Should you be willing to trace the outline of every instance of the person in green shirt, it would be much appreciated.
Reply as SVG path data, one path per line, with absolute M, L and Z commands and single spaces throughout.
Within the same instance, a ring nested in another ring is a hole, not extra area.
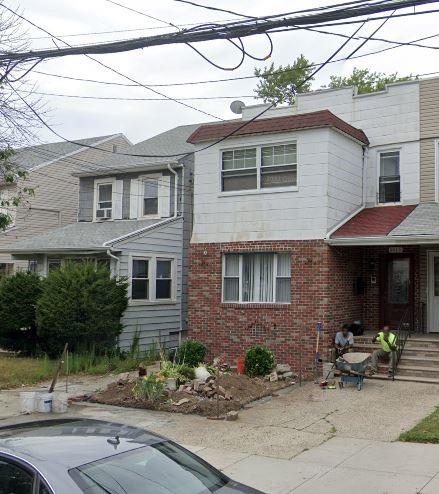
M 388 373 L 389 377 L 393 377 L 395 359 L 396 353 L 396 341 L 397 337 L 390 329 L 390 325 L 386 324 L 382 327 L 382 331 L 378 332 L 372 340 L 373 343 L 377 342 L 381 344 L 381 348 L 376 350 L 372 353 L 371 371 L 371 375 L 378 371 L 378 359 L 385 358 L 389 360 L 389 366 Z

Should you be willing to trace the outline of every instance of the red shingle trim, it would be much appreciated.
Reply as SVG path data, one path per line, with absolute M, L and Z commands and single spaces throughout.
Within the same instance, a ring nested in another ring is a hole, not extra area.
M 333 233 L 331 237 L 336 238 L 365 237 L 386 236 L 404 220 L 416 207 L 416 205 L 410 205 L 406 206 L 385 206 L 369 208 L 364 209 Z
M 245 126 L 234 134 L 234 136 L 264 133 L 274 133 L 295 130 L 323 127 L 333 127 L 366 145 L 369 145 L 369 140 L 362 130 L 352 126 L 332 113 L 328 110 L 324 110 L 314 112 L 287 116 L 258 119 Z M 240 127 L 245 121 L 241 121 L 229 122 L 218 124 L 212 124 L 202 125 L 195 130 L 188 138 L 186 142 L 195 143 L 223 138 Z

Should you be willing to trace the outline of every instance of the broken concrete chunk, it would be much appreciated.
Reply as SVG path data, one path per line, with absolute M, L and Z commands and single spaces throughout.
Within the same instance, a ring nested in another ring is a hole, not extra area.
M 293 372 L 286 372 L 283 374 L 283 378 L 285 379 L 294 377 L 293 376 Z
M 184 399 L 181 399 L 177 402 L 173 404 L 176 406 L 180 406 L 186 403 L 190 402 L 191 401 L 187 398 L 182 398 Z
M 276 368 L 276 372 L 279 373 L 283 374 L 286 373 L 291 372 L 291 366 L 287 364 L 277 364 Z
M 277 382 L 279 378 L 278 379 L 278 375 L 276 371 L 273 371 L 269 376 L 269 381 L 272 382 Z
M 225 420 L 228 421 L 236 421 L 238 418 L 238 412 L 236 411 L 229 411 L 225 416 Z

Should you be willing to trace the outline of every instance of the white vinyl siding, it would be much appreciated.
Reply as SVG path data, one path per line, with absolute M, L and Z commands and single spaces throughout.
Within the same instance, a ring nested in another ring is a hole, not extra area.
M 291 259 L 290 254 L 262 253 L 246 253 L 242 254 L 225 254 L 223 260 L 223 302 L 246 303 L 290 303 L 291 297 Z

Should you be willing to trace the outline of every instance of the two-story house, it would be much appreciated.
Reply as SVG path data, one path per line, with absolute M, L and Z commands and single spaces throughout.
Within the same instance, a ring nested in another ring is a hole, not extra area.
M 79 210 L 77 222 L 13 244 L 9 248 L 15 260 L 27 260 L 42 276 L 72 260 L 91 260 L 109 265 L 112 275 L 127 277 L 129 281 L 129 304 L 121 321 L 124 327 L 119 343 L 122 348 L 129 347 L 135 335 L 139 335 L 141 348 L 154 343 L 177 347 L 187 323 L 187 255 L 192 225 L 192 145 L 185 142 L 196 126 L 190 125 L 175 128 L 125 149 L 122 154 L 100 155 L 101 161 L 83 165 L 74 175 L 79 181 Z M 159 156 L 172 154 L 179 156 L 166 158 Z
M 0 274 L 11 274 L 16 268 L 27 269 L 28 265 L 27 261 L 13 261 L 11 255 L 7 250 L 8 245 L 19 240 L 24 240 L 58 227 L 77 222 L 79 180 L 71 174 L 88 163 L 92 164 L 102 158 L 101 152 L 83 146 L 91 146 L 111 151 L 122 150 L 131 144 L 123 134 L 116 134 L 76 140 L 80 145 L 67 142 L 58 142 L 21 148 L 16 151 L 11 160 L 16 167 L 27 172 L 27 177 L 13 184 L 0 186 L 0 198 L 5 201 L 9 201 L 20 193 L 21 189 L 25 187 L 33 189 L 34 195 L 22 194 L 22 201 L 18 207 L 10 206 L 3 208 L 3 212 L 9 214 L 12 221 L 6 230 L 0 232 Z
M 188 139 L 195 145 L 194 227 L 190 250 L 189 335 L 204 340 L 213 355 L 226 354 L 233 360 L 254 344 L 263 343 L 275 350 L 278 360 L 290 362 L 298 369 L 300 353 L 306 370 L 313 367 L 317 322 L 323 322 L 326 346 L 342 323 L 361 320 L 367 329 L 377 330 L 386 320 L 396 329 L 404 317 L 416 332 L 439 332 L 439 180 L 438 176 L 439 108 L 439 78 L 388 85 L 378 93 L 358 95 L 352 87 L 299 94 L 293 106 L 270 109 L 254 120 L 267 106 L 243 107 L 241 120 L 200 126 Z

